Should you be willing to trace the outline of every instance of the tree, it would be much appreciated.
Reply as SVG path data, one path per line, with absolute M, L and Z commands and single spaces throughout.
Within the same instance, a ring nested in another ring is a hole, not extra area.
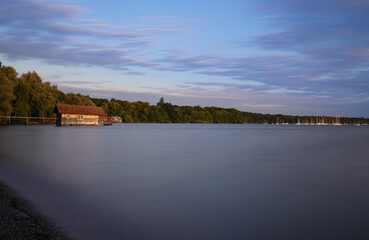
M 164 102 L 165 104 L 164 99 L 162 96 L 157 104 L 157 106 L 164 106 Z
M 152 106 L 148 115 L 148 118 L 150 122 L 159 123 L 171 123 L 171 122 L 170 118 L 165 110 L 164 106 Z
M 30 108 L 30 115 L 38 117 L 39 116 L 51 116 L 53 107 L 56 102 L 56 98 L 53 95 L 53 89 L 49 82 L 42 82 L 41 77 L 34 71 L 32 72 L 28 72 L 21 76 L 21 81 L 28 85 L 28 89 Z
M 18 74 L 14 68 L 10 66 L 3 66 L 1 67 L 0 68 L 1 68 L 3 72 L 6 76 L 14 85 L 17 84 L 18 78 Z
M 144 102 L 138 101 L 139 102 L 134 102 L 133 105 L 135 106 L 135 110 L 136 114 L 135 115 L 137 119 L 135 122 L 139 122 L 144 123 L 150 122 L 148 120 L 148 115 L 150 111 L 150 105 L 148 102 Z
M 118 103 L 122 106 L 123 110 L 123 116 L 120 117 L 122 117 L 124 122 L 131 123 L 135 122 L 134 118 L 136 114 L 135 113 L 135 106 L 129 102 L 127 101 L 122 101 L 118 100 L 117 103 Z M 111 103 L 117 100 L 115 100 L 115 99 L 111 99 Z
M 119 103 L 115 102 L 111 102 L 109 105 L 108 111 L 109 109 L 108 115 L 113 116 L 118 116 L 123 117 L 123 108 Z
M 56 103 L 64 103 L 66 100 L 66 95 L 61 91 L 56 87 L 58 86 L 53 85 L 52 88 L 52 94 L 56 100 Z
M 16 98 L 16 100 L 14 104 L 14 115 L 17 116 L 22 116 L 26 117 L 31 115 L 30 96 L 31 88 L 30 84 L 29 84 L 22 79 L 20 79 L 14 89 L 14 93 Z
M 15 97 L 13 93 L 13 83 L 9 80 L 4 72 L 0 69 L 0 115 L 10 115 L 12 110 L 12 104 L 11 106 L 12 101 Z
M 84 96 L 80 94 L 70 93 L 69 93 L 65 95 L 65 97 L 66 99 L 64 103 L 74 105 L 94 106 L 96 106 L 94 102 L 88 97 L 90 96 Z
M 90 98 L 95 104 L 95 105 L 99 107 L 103 107 L 104 105 L 109 104 L 109 100 L 108 99 L 98 98 Z

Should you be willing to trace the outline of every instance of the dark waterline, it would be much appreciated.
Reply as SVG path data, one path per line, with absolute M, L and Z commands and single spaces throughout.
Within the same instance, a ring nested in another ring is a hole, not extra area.
M 12 186 L 73 235 L 82 239 L 369 239 L 369 127 L 344 126 L 218 125 L 186 125 L 124 124 L 111 127 L 83 128 L 59 128 L 52 126 L 22 126 L 0 128 L 0 179 Z

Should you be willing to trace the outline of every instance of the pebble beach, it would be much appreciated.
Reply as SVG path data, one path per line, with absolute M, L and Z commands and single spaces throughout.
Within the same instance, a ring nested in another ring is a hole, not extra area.
M 0 182 L 0 239 L 5 240 L 35 239 L 40 240 L 46 239 L 63 240 L 68 240 L 72 239 L 69 235 L 57 227 L 49 220 L 35 209 L 33 205 L 19 195 L 12 189 Z

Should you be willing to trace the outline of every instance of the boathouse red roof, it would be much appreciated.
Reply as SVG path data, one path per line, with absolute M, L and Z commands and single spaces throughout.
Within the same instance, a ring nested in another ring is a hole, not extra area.
M 65 114 L 75 114 L 94 115 L 104 116 L 106 115 L 104 111 L 101 107 L 89 106 L 76 105 L 62 104 L 56 104 L 54 111 L 54 113 Z

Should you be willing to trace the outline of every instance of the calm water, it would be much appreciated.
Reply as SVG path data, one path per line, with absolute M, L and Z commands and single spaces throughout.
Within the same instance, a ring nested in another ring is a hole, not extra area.
M 110 127 L 89 127 L 20 126 L 0 128 L 0 179 L 15 188 L 57 223 L 74 236 L 81 239 L 213 239 L 369 239 L 369 127 L 343 126 L 288 126 L 248 125 L 156 125 L 123 124 Z

